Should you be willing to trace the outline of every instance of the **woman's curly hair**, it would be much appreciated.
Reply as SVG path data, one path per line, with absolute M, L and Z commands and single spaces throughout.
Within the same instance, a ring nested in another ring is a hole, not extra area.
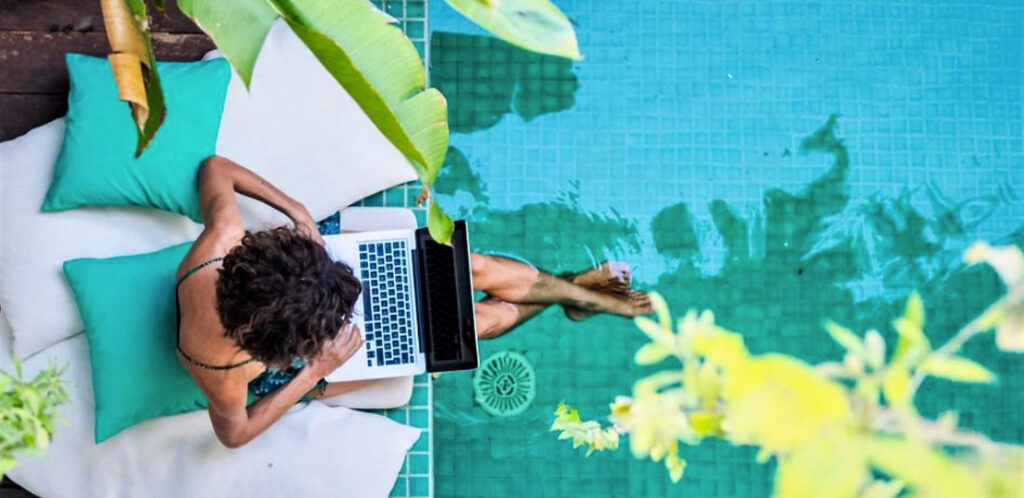
M 352 317 L 354 304 L 361 291 L 361 284 L 348 265 L 332 260 L 324 247 L 297 229 L 289 227 L 279 227 L 272 229 L 245 233 L 242 241 L 225 256 L 216 285 L 217 311 L 227 335 L 254 358 L 270 366 L 287 366 L 296 358 L 310 359 L 320 353 L 325 343 L 335 339 L 342 325 Z

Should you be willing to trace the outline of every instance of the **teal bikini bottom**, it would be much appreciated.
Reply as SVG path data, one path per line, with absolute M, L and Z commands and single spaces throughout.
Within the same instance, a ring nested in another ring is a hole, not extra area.
M 249 393 L 253 396 L 259 398 L 269 395 L 278 389 L 287 384 L 305 367 L 306 362 L 301 359 L 296 359 L 289 367 L 282 369 L 277 369 L 271 368 L 266 370 L 254 379 L 248 383 Z M 325 379 L 320 379 L 315 386 L 300 399 L 300 402 L 310 401 L 322 394 L 328 383 Z

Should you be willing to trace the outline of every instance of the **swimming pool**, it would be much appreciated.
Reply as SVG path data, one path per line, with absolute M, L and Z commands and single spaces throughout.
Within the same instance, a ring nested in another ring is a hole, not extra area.
M 631 2 L 560 0 L 559 5 L 576 23 L 585 61 L 573 62 L 530 54 L 488 38 L 441 2 L 430 3 L 429 59 L 432 83 L 449 97 L 452 140 L 437 199 L 450 212 L 469 219 L 475 249 L 519 256 L 553 272 L 579 269 L 603 260 L 627 260 L 642 288 L 659 290 L 678 313 L 690 307 L 714 309 L 720 323 L 744 334 L 755 352 L 781 351 L 814 362 L 840 353 L 819 325 L 828 317 L 860 330 L 877 326 L 891 339 L 888 323 L 914 288 L 926 298 L 932 340 L 946 336 L 995 297 L 1001 287 L 988 269 L 962 269 L 958 255 L 973 240 L 1024 244 L 1024 48 L 1024 7 L 1018 2 L 844 2 L 642 0 Z M 627 451 L 584 457 L 547 430 L 558 401 L 571 402 L 586 417 L 604 417 L 615 394 L 626 393 L 643 370 L 632 364 L 632 353 L 644 340 L 629 321 L 608 316 L 571 323 L 556 308 L 502 338 L 482 343 L 482 357 L 509 351 L 522 355 L 535 371 L 536 393 L 527 409 L 510 417 L 493 416 L 475 401 L 471 374 L 446 374 L 434 381 L 434 493 L 441 497 L 517 496 L 767 496 L 772 489 L 772 466 L 755 464 L 753 451 L 714 442 L 682 450 L 689 464 L 682 482 L 673 486 L 661 466 L 633 459 Z M 930 380 L 920 392 L 920 407 L 930 415 L 949 406 L 960 410 L 962 424 L 1007 441 L 1024 443 L 1024 362 L 980 340 L 965 351 L 991 366 L 1002 379 L 998 386 L 961 386 Z

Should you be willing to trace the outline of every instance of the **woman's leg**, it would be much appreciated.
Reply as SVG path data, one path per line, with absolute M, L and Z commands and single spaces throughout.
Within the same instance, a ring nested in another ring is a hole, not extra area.
M 524 263 L 504 258 L 473 253 L 472 258 L 473 281 L 476 288 L 504 301 L 520 304 L 558 304 L 594 313 L 605 312 L 630 317 L 647 314 L 652 311 L 649 297 L 644 293 L 618 294 L 597 291 L 541 271 Z
M 519 304 L 507 302 L 497 298 L 490 296 L 475 304 L 477 335 L 483 339 L 489 339 L 497 337 L 506 333 L 538 314 L 550 305 L 544 304 Z

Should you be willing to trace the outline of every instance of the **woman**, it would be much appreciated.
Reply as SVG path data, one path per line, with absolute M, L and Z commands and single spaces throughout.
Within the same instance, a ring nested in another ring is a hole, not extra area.
M 197 179 L 205 228 L 178 269 L 178 350 L 181 361 L 209 401 L 208 412 L 217 437 L 226 447 L 237 448 L 257 437 L 298 401 L 335 396 L 365 387 L 373 381 L 327 382 L 322 379 L 340 366 L 364 345 L 361 331 L 349 321 L 362 286 L 348 265 L 330 259 L 315 223 L 305 207 L 247 169 L 227 159 L 215 156 L 203 162 Z M 502 258 L 472 254 L 474 286 L 490 295 L 477 306 L 477 333 L 484 338 L 500 336 L 552 304 L 561 304 L 572 319 L 583 319 L 599 311 L 632 316 L 651 312 L 647 295 L 628 289 L 629 270 L 608 263 L 585 273 L 555 277 L 523 263 Z M 235 193 L 259 199 L 288 216 L 296 225 L 255 232 L 244 231 Z M 257 400 L 246 406 L 251 394 Z

